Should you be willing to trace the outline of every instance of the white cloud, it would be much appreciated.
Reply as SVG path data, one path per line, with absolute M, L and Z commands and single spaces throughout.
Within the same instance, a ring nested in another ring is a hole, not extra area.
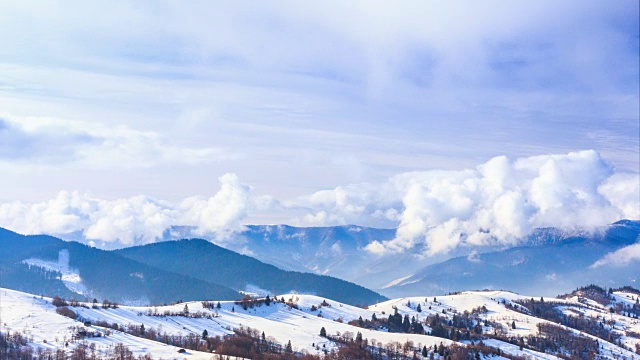
M 0 204 L 0 226 L 25 234 L 55 234 L 59 235 L 82 232 L 86 240 L 103 247 L 121 247 L 153 242 L 163 237 L 163 233 L 173 225 L 186 225 L 195 227 L 194 234 L 215 233 L 221 241 L 234 232 L 243 229 L 242 223 L 247 214 L 250 188 L 240 182 L 236 174 L 226 174 L 220 177 L 221 188 L 215 195 L 208 199 L 193 197 L 185 199 L 177 205 L 142 196 L 112 200 L 106 200 L 93 198 L 87 194 L 60 192 L 54 199 L 44 202 L 31 204 L 22 202 L 15 202 Z
M 562 155 L 550 155 L 522 158 L 512 162 L 505 157 L 494 158 L 472 170 L 458 171 L 432 171 L 402 174 L 391 179 L 402 194 L 403 207 L 396 238 L 382 243 L 373 243 L 367 249 L 372 252 L 401 252 L 422 245 L 428 255 L 445 252 L 462 245 L 511 245 L 535 228 L 548 226 L 591 229 L 623 218 L 640 219 L 640 205 L 638 201 L 638 174 L 614 174 L 612 169 L 595 151 L 583 151 Z
M 85 238 L 89 240 L 102 241 L 108 243 L 115 243 L 125 246 L 129 246 L 154 242 L 157 239 L 161 238 L 165 230 L 175 223 L 176 211 L 172 209 L 170 204 L 159 202 L 143 196 L 138 196 L 130 198 L 111 201 L 98 201 L 99 210 L 91 215 L 91 224 L 84 231 Z
M 476 263 L 480 263 L 481 261 L 481 260 L 478 255 L 478 251 L 474 250 L 467 256 L 467 260 L 470 262 Z
M 597 268 L 603 266 L 625 266 L 633 262 L 640 262 L 640 243 L 636 243 L 622 248 L 615 251 L 607 254 L 603 257 L 590 266 L 590 268 Z
M 174 224 L 194 227 L 193 235 L 211 237 L 221 244 L 242 239 L 230 235 L 243 230 L 248 219 L 265 219 L 259 223 L 277 222 L 303 226 L 320 226 L 352 224 L 379 227 L 397 227 L 396 237 L 389 241 L 374 241 L 365 248 L 368 252 L 379 254 L 411 251 L 429 256 L 447 252 L 458 247 L 495 245 L 508 246 L 516 244 L 536 227 L 556 227 L 587 230 L 622 219 L 640 219 L 639 174 L 618 173 L 593 150 L 510 159 L 504 156 L 496 157 L 471 169 L 453 171 L 441 170 L 401 173 L 380 184 L 363 183 L 342 186 L 291 199 L 279 199 L 271 195 L 256 194 L 233 173 L 220 176 L 221 189 L 211 197 L 191 196 L 173 203 L 144 196 L 107 200 L 93 198 L 86 194 L 62 192 L 52 200 L 36 203 L 12 202 L 0 204 L 0 225 L 24 233 L 66 234 L 83 231 L 86 239 L 118 246 L 152 242 L 159 238 Z
M 378 183 L 395 173 L 414 170 L 467 168 L 499 153 L 513 158 L 546 152 L 559 153 L 593 147 L 617 167 L 636 172 L 638 156 L 638 94 L 637 1 L 598 2 L 564 1 L 509 2 L 500 0 L 456 3 L 407 1 L 289 2 L 266 4 L 156 1 L 152 3 L 86 2 L 70 7 L 63 1 L 23 1 L 0 3 L 0 107 L 17 121 L 36 116 L 78 120 L 91 124 L 80 128 L 66 123 L 57 128 L 41 128 L 33 138 L 15 130 L 10 138 L 0 138 L 0 172 L 23 173 L 44 166 L 42 179 L 28 179 L 27 190 L 11 188 L 0 199 L 42 199 L 61 188 L 90 189 L 112 199 L 143 193 L 156 198 L 183 198 L 208 191 L 206 182 L 198 179 L 220 175 L 220 168 L 237 174 L 265 193 L 288 198 L 343 184 Z M 368 213 L 357 208 L 341 215 L 328 208 L 311 214 L 307 221 L 355 221 Z M 96 167 L 119 170 L 131 194 L 104 180 L 115 176 Z M 143 191 L 151 174 L 170 179 L 163 187 Z M 380 210 L 380 223 L 394 216 L 393 210 Z M 15 182 L 13 178 L 0 179 L 0 188 L 6 189 Z M 233 161 L 237 149 L 241 147 L 244 161 Z M 181 184 L 192 183 L 188 193 Z M 212 161 L 231 159 L 223 164 Z
M 89 200 L 86 195 L 75 192 L 70 193 L 62 191 L 53 199 L 40 203 L 30 204 L 17 201 L 8 203 L 0 204 L 0 226 L 26 234 L 61 234 L 73 232 L 84 228 L 91 224 L 90 216 L 99 209 L 98 204 L 94 201 Z
M 213 197 L 206 199 L 195 197 L 188 198 L 181 202 L 178 208 L 180 211 L 181 215 L 177 220 L 177 224 L 195 226 L 197 227 L 196 234 L 215 233 L 222 241 L 229 233 L 244 230 L 243 221 L 247 216 L 250 203 L 249 195 L 251 191 L 250 187 L 241 183 L 237 175 L 229 173 L 220 177 L 221 188 Z
M 365 223 L 371 226 L 395 226 L 398 218 L 396 208 L 400 205 L 399 194 L 391 184 L 369 184 L 365 183 L 337 187 L 331 190 L 324 190 L 289 201 L 283 202 L 283 206 L 305 212 L 304 216 L 293 219 L 293 224 L 309 226 L 321 226 Z

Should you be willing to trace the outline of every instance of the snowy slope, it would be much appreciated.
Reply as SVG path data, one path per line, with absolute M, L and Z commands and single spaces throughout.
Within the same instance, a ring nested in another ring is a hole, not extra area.
M 0 332 L 21 332 L 29 337 L 31 346 L 35 348 L 51 349 L 64 348 L 66 342 L 71 341 L 76 326 L 84 327 L 83 324 L 57 314 L 51 300 L 7 289 L 0 289 L 0 310 L 1 319 Z M 139 338 L 120 332 L 92 326 L 92 331 L 100 332 L 103 336 L 86 339 L 88 343 L 94 343 L 98 352 L 106 353 L 120 343 L 126 344 L 136 356 L 147 353 L 151 353 L 157 358 L 172 359 L 177 358 L 178 348 Z M 190 351 L 190 359 L 210 359 L 210 354 L 201 353 Z M 70 348 L 76 347 L 78 343 L 69 343 Z M 109 331 L 110 335 L 104 336 Z
M 83 282 L 78 269 L 70 267 L 69 262 L 70 255 L 68 249 L 64 249 L 60 251 L 59 250 L 58 261 L 50 261 L 34 258 L 30 258 L 22 261 L 22 262 L 32 266 L 40 267 L 52 271 L 57 271 L 61 273 L 61 280 L 66 287 L 71 291 L 84 296 L 93 296 Z
M 506 305 L 515 300 L 530 298 L 501 290 L 486 292 L 468 292 L 445 296 L 429 296 L 395 299 L 373 305 L 366 309 L 358 308 L 327 299 L 307 295 L 287 294 L 278 297 L 296 305 L 297 309 L 282 303 L 274 303 L 244 310 L 232 302 L 221 302 L 221 309 L 205 309 L 200 301 L 157 307 L 131 307 L 125 306 L 115 309 L 72 307 L 78 315 L 93 322 L 104 321 L 122 326 L 143 324 L 147 330 L 153 328 L 172 335 L 200 335 L 206 329 L 210 336 L 232 334 L 234 328 L 245 327 L 254 328 L 283 344 L 291 341 L 294 350 L 320 353 L 323 347 L 332 350 L 336 345 L 326 338 L 318 336 L 323 326 L 329 335 L 361 332 L 364 338 L 383 343 L 413 341 L 415 345 L 432 347 L 440 343 L 449 344 L 451 340 L 425 335 L 392 333 L 359 328 L 347 324 L 350 320 L 369 319 L 374 313 L 379 318 L 386 317 L 396 309 L 403 315 L 407 314 L 423 321 L 430 313 L 448 317 L 483 306 L 489 311 L 480 316 L 484 319 L 504 323 L 509 335 L 524 336 L 537 333 L 536 325 L 544 320 L 509 309 Z M 58 315 L 48 299 L 10 290 L 2 289 L 0 293 L 2 331 L 20 331 L 32 337 L 32 346 L 50 348 L 62 346 L 73 334 L 73 327 L 83 327 L 82 323 Z M 134 337 L 121 332 L 110 330 L 111 336 L 87 339 L 88 343 L 93 341 L 101 352 L 121 342 L 129 346 L 135 354 L 150 353 L 155 357 L 176 358 L 177 348 Z M 531 356 L 543 359 L 556 359 L 552 355 L 535 352 L 496 340 L 486 340 L 487 345 L 498 346 L 506 353 Z M 632 359 L 635 354 L 613 344 L 600 340 L 602 348 L 601 354 L 608 358 Z M 638 320 L 618 315 L 612 315 L 616 327 L 627 334 L 629 330 L 639 332 Z M 192 318 L 183 316 L 153 316 L 168 311 L 178 313 L 184 310 L 185 304 L 191 314 L 200 312 L 211 317 Z M 601 315 L 608 313 L 607 306 L 592 304 L 586 311 Z M 635 295 L 621 292 L 615 294 L 617 301 L 632 303 Z M 640 339 L 627 335 L 623 340 L 627 346 L 633 347 Z M 190 351 L 190 359 L 210 358 L 206 354 Z M 552 299 L 567 304 L 579 304 L 578 299 Z M 92 325 L 91 330 L 106 333 L 107 329 Z M 491 328 L 483 327 L 484 332 L 491 333 Z M 517 323 L 514 330 L 509 325 L 513 322 Z M 422 309 L 421 313 L 416 310 L 419 303 Z M 328 305 L 320 306 L 326 300 Z M 70 343 L 71 348 L 77 344 Z

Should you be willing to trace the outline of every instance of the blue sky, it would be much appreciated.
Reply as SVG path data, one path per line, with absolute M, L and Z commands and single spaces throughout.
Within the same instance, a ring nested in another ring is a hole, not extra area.
M 379 193 L 405 174 L 444 171 L 475 171 L 495 157 L 506 156 L 512 166 L 521 159 L 594 151 L 578 158 L 607 169 L 607 175 L 589 187 L 595 193 L 612 175 L 630 177 L 620 191 L 623 198 L 638 200 L 634 183 L 640 170 L 639 61 L 638 1 L 433 2 L 283 2 L 222 2 L 194 1 L 110 2 L 22 1 L 0 3 L 0 172 L 0 204 L 5 204 L 3 223 L 25 231 L 44 230 L 20 227 L 8 204 L 28 208 L 53 202 L 63 191 L 80 193 L 83 198 L 113 203 L 123 199 L 152 199 L 173 210 L 188 197 L 214 198 L 225 184 L 235 184 L 252 193 L 234 219 L 246 222 L 329 224 L 355 221 L 364 225 L 399 226 L 407 212 L 406 194 L 396 188 L 375 201 L 368 194 L 360 205 L 347 201 L 330 211 L 309 200 L 320 192 L 350 189 L 359 194 Z M 622 205 L 604 219 L 639 213 Z M 364 206 L 359 217 L 335 215 L 349 207 Z M 531 226 L 544 224 L 531 219 L 529 209 L 523 215 Z M 517 187 L 530 190 L 533 174 Z M 394 210 L 398 214 L 378 217 L 372 214 Z M 38 223 L 58 222 L 37 214 Z M 231 210 L 215 207 L 219 215 Z M 562 187 L 569 194 L 575 184 Z M 609 196 L 595 202 L 613 202 Z

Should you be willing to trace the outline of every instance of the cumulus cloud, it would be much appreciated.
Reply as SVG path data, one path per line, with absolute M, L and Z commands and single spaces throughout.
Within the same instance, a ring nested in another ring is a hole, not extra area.
M 152 131 L 141 131 L 122 125 L 111 127 L 96 123 L 40 117 L 19 117 L 5 116 L 0 118 L 0 163 L 4 162 L 13 166 L 36 164 L 55 166 L 66 165 L 75 165 L 87 168 L 146 168 L 161 164 L 171 164 L 184 163 L 193 164 L 204 163 L 222 159 L 233 159 L 238 155 L 215 147 L 196 148 L 175 144 L 168 138 Z
M 205 199 L 197 197 L 186 198 L 178 207 L 181 215 L 177 220 L 179 224 L 195 226 L 197 228 L 196 234 L 216 233 L 219 239 L 223 239 L 230 233 L 243 230 L 244 228 L 242 221 L 247 217 L 250 204 L 249 196 L 252 188 L 241 183 L 237 175 L 229 173 L 218 178 L 221 184 L 221 190 L 211 198 Z
M 214 233 L 222 239 L 230 234 L 243 228 L 242 223 L 248 212 L 250 187 L 241 183 L 235 174 L 225 174 L 219 178 L 222 188 L 211 198 L 190 197 L 177 204 L 157 200 L 143 196 L 112 200 L 96 199 L 87 194 L 76 192 L 61 192 L 52 200 L 32 204 L 16 201 L 0 205 L 0 226 L 25 234 L 54 234 L 61 235 L 82 232 L 83 238 L 95 244 L 100 244 L 104 247 L 122 247 L 153 242 L 163 237 L 164 232 L 168 230 L 174 225 L 185 225 L 194 227 L 194 234 Z
M 590 268 L 597 268 L 603 266 L 625 266 L 631 263 L 640 261 L 640 243 L 636 243 L 622 248 L 615 251 L 607 254 L 603 257 L 590 266 Z
M 262 219 L 259 223 L 279 222 L 302 226 L 322 226 L 351 224 L 379 227 L 397 227 L 396 237 L 388 241 L 373 241 L 364 248 L 373 254 L 390 254 L 410 251 L 428 256 L 449 252 L 458 247 L 501 246 L 515 245 L 534 229 L 540 227 L 588 230 L 622 219 L 640 219 L 640 188 L 638 174 L 619 173 L 594 151 L 588 150 L 563 154 L 554 154 L 513 159 L 501 155 L 473 168 L 454 171 L 441 170 L 401 173 L 380 184 L 365 183 L 342 186 L 291 199 L 281 199 L 265 194 L 254 195 L 251 187 L 242 183 L 236 174 L 227 174 L 220 177 L 220 190 L 211 197 L 192 196 L 173 203 L 142 196 L 113 200 L 101 200 L 76 192 L 61 192 L 53 200 L 32 204 L 17 202 L 0 204 L 0 225 L 24 233 L 66 234 L 81 231 L 86 239 L 122 246 L 155 241 L 174 225 L 186 225 L 194 229 L 190 234 L 211 238 L 222 244 L 242 239 L 230 235 L 243 230 L 246 220 Z
M 638 174 L 614 174 L 613 168 L 594 151 L 582 151 L 559 155 L 545 155 L 511 160 L 503 156 L 494 158 L 476 168 L 459 171 L 444 171 L 440 170 L 406 173 L 391 178 L 389 182 L 401 196 L 402 206 L 397 208 L 399 224 L 396 238 L 390 241 L 370 243 L 366 249 L 374 253 L 400 252 L 419 247 L 428 255 L 447 252 L 459 246 L 512 245 L 536 227 L 552 226 L 589 229 L 624 218 L 640 219 L 638 199 Z
M 401 204 L 399 199 L 400 193 L 390 184 L 366 184 L 339 186 L 331 190 L 324 190 L 290 201 L 282 202 L 283 207 L 297 209 L 304 212 L 304 215 L 293 219 L 293 223 L 306 226 L 321 226 L 351 224 L 366 224 L 370 226 L 380 226 L 384 227 L 395 226 L 399 218 L 397 210 Z

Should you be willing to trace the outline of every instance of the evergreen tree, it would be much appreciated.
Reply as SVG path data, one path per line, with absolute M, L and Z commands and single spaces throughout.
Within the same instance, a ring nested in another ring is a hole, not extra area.
M 323 326 L 320 331 L 320 336 L 322 337 L 326 337 L 327 335 L 326 330 Z
M 203 330 L 202 337 L 202 339 L 206 340 L 208 337 L 208 332 L 205 328 L 205 330 Z
M 418 304 L 416 310 L 418 313 L 422 312 L 421 306 L 422 305 Z
M 285 351 L 287 353 L 293 353 L 292 344 L 291 346 L 291 341 L 289 340 L 286 346 Z
M 144 324 L 141 324 L 140 329 L 141 336 L 142 335 L 144 335 L 145 331 L 145 329 Z
M 265 299 L 265 304 L 268 306 L 270 306 L 271 300 L 268 294 Z
M 423 346 L 422 352 L 422 356 L 425 357 L 429 356 L 428 355 L 428 351 L 426 347 L 426 346 L 427 345 Z
M 403 319 L 402 326 L 405 332 L 409 332 L 410 326 L 411 328 L 411 323 L 409 319 L 408 314 L 405 314 L 404 318 Z
M 222 308 L 221 307 L 221 304 L 218 300 L 216 307 L 218 309 Z
M 189 314 L 189 309 L 187 304 L 185 304 L 183 312 L 185 316 L 188 316 Z
M 512 329 L 516 329 L 516 324 L 514 320 L 512 323 Z
M 363 338 L 362 333 L 358 331 L 355 339 L 356 343 L 361 344 L 363 340 Z

